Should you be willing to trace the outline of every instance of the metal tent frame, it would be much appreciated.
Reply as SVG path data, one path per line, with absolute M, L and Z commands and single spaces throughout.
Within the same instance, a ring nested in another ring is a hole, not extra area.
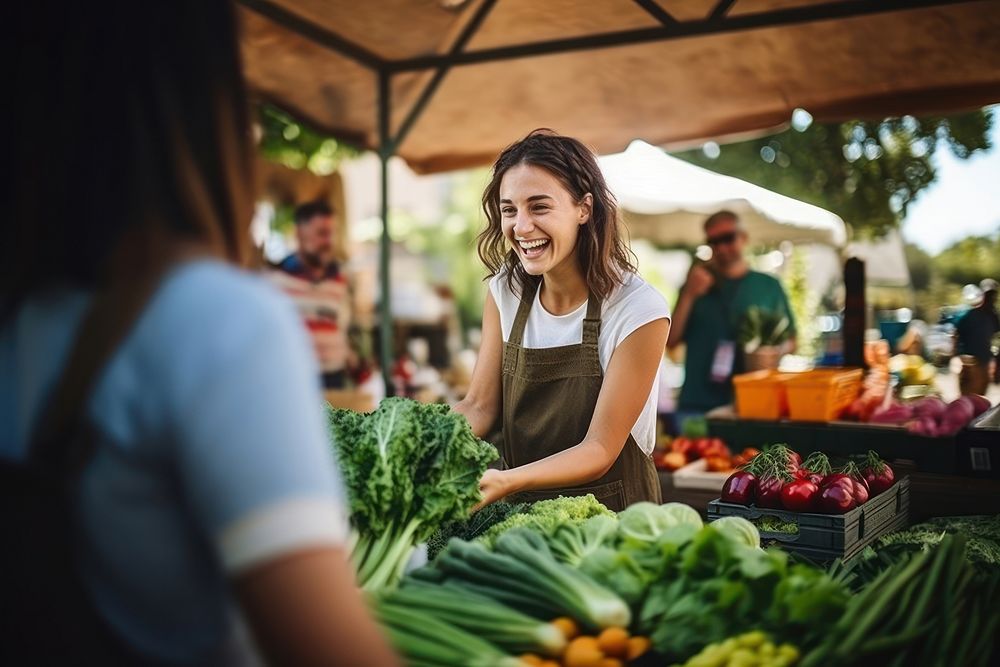
M 957 4 L 967 0 L 838 0 L 800 7 L 774 9 L 758 13 L 730 16 L 730 10 L 737 0 L 719 0 L 705 19 L 679 22 L 654 0 L 631 0 L 660 22 L 660 26 L 467 51 L 466 47 L 490 14 L 497 0 L 481 0 L 446 53 L 394 60 L 385 59 L 345 37 L 290 12 L 273 0 L 236 0 L 240 5 L 307 39 L 354 61 L 368 69 L 377 77 L 378 153 L 381 165 L 381 205 L 382 231 L 380 241 L 380 361 L 388 395 L 392 393 L 393 335 L 390 296 L 390 257 L 388 160 L 394 156 L 424 111 L 450 70 L 454 67 L 560 53 L 591 50 L 648 42 L 661 42 L 684 38 L 861 16 L 871 14 Z M 434 70 L 396 132 L 392 132 L 390 117 L 393 107 L 391 91 L 392 77 L 398 73 Z

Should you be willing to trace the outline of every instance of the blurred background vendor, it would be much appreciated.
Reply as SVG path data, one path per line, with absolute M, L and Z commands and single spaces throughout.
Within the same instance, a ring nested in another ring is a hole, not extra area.
M 662 296 L 636 274 L 626 242 L 621 236 L 617 207 L 592 152 L 576 140 L 542 129 L 507 148 L 498 158 L 482 202 L 489 224 L 479 238 L 479 253 L 491 275 L 483 319 L 483 340 L 468 395 L 455 409 L 466 416 L 478 436 L 490 432 L 499 418 L 502 428 L 503 470 L 487 470 L 480 483 L 484 505 L 510 495 L 521 501 L 591 493 L 609 508 L 617 511 L 637 501 L 660 501 L 659 483 L 650 457 L 655 441 L 657 371 L 669 328 L 669 310 Z
M 327 203 L 319 201 L 302 204 L 294 212 L 294 219 L 298 249 L 283 260 L 272 274 L 273 281 L 294 301 L 310 333 L 320 368 L 323 384 L 326 389 L 340 389 L 345 387 L 347 371 L 352 356 L 348 334 L 351 318 L 351 296 L 348 281 L 334 255 L 335 212 Z
M 667 343 L 669 350 L 685 344 L 685 378 L 678 401 L 677 417 L 678 427 L 686 418 L 700 415 L 717 407 L 731 403 L 733 399 L 732 376 L 747 369 L 746 348 L 740 344 L 740 331 L 752 311 L 767 318 L 787 322 L 778 337 L 784 341 L 775 346 L 765 345 L 759 349 L 760 355 L 770 355 L 769 365 L 776 366 L 780 356 L 795 350 L 795 323 L 787 297 L 779 281 L 772 276 L 752 270 L 745 256 L 748 236 L 737 215 L 729 211 L 720 211 L 710 216 L 704 224 L 706 243 L 712 250 L 711 261 L 694 263 L 679 294 Z

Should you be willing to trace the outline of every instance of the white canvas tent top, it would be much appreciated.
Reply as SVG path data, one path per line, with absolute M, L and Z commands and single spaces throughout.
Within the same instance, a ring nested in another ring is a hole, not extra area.
M 601 167 L 622 208 L 632 236 L 665 245 L 697 245 L 704 242 L 703 223 L 707 216 L 722 209 L 730 210 L 739 215 L 754 243 L 775 244 L 784 241 L 822 243 L 840 248 L 846 243 L 846 225 L 839 216 L 822 208 L 782 195 L 742 180 L 712 172 L 669 155 L 660 149 L 641 141 L 633 141 L 625 152 L 599 158 Z

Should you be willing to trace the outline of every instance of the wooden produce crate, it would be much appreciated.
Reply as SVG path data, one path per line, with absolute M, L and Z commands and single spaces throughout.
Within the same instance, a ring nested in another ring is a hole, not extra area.
M 733 472 L 715 472 L 707 470 L 707 461 L 702 458 L 691 462 L 673 473 L 673 486 L 682 489 L 697 489 L 721 493 L 725 481 Z
M 739 516 L 751 521 L 767 516 L 798 526 L 798 533 L 786 533 L 761 531 L 762 545 L 773 545 L 801 554 L 819 562 L 851 558 L 884 534 L 906 527 L 909 522 L 909 479 L 904 477 L 883 493 L 871 499 L 863 505 L 842 515 L 794 512 L 748 506 L 714 500 L 708 504 L 708 520 L 712 521 L 727 516 Z

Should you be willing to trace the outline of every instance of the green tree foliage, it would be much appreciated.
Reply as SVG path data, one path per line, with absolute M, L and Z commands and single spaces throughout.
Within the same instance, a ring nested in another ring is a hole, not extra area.
M 804 254 L 800 249 L 792 252 L 788 268 L 782 277 L 783 285 L 788 296 L 790 308 L 795 319 L 797 354 L 810 358 L 816 356 L 820 335 L 816 320 L 820 305 L 820 295 L 808 287 L 808 268 Z
M 905 243 L 904 250 L 907 264 L 910 275 L 912 286 L 914 290 L 926 290 L 930 285 L 934 267 L 933 266 L 934 259 L 931 255 L 918 246 L 912 243 Z
M 679 157 L 714 171 L 737 177 L 786 195 L 824 207 L 838 214 L 863 236 L 879 236 L 899 225 L 908 207 L 936 177 L 932 156 L 940 147 L 946 146 L 959 158 L 967 158 L 977 151 L 990 149 L 989 132 L 995 119 L 989 109 L 950 116 L 905 117 L 871 121 L 856 120 L 837 124 L 820 124 L 793 120 L 793 127 L 778 134 L 720 147 L 716 150 L 695 150 L 679 153 Z
M 359 150 L 321 133 L 299 122 L 278 108 L 268 105 L 261 105 L 258 109 L 258 125 L 260 129 L 259 150 L 265 158 L 293 169 L 308 169 L 314 173 L 323 176 L 333 173 L 344 159 L 360 154 Z
M 954 243 L 939 254 L 934 261 L 936 270 L 945 281 L 959 285 L 978 283 L 985 278 L 1000 278 L 1000 228 L 995 235 L 987 236 L 973 236 Z
M 986 277 L 1000 278 L 1000 227 L 995 235 L 970 237 L 954 243 L 936 256 L 932 256 L 913 244 L 906 244 L 906 256 L 913 284 L 917 317 L 935 322 L 942 306 L 962 304 L 961 287 L 970 283 L 978 283 Z

